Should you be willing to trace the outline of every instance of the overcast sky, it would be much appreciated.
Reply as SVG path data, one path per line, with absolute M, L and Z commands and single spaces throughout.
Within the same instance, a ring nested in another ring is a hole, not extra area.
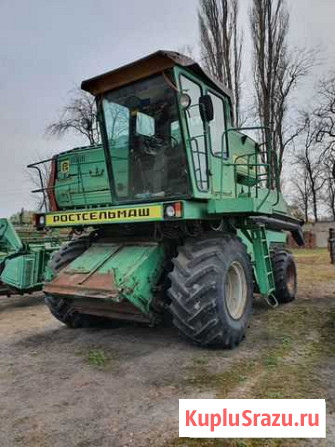
M 80 84 L 82 80 L 119 66 L 158 49 L 180 50 L 186 44 L 198 50 L 197 0 L 0 0 L 0 180 L 0 217 L 6 216 L 17 211 L 22 207 L 33 208 L 34 201 L 30 193 L 31 186 L 26 173 L 26 164 L 42 158 L 47 158 L 52 151 L 57 152 L 86 143 L 81 140 L 69 137 L 61 140 L 46 139 L 44 132 L 46 126 L 56 118 L 67 99 L 69 91 Z M 316 76 L 335 66 L 335 0 L 288 0 L 291 13 L 291 43 L 298 46 L 320 46 L 324 49 L 323 65 L 317 69 Z M 249 38 L 246 12 L 250 0 L 241 0 L 245 25 L 245 39 Z

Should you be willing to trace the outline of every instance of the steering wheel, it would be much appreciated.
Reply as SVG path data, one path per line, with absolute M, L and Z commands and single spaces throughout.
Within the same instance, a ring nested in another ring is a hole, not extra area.
M 152 155 L 156 155 L 156 150 L 159 149 L 159 150 L 163 148 L 166 150 L 171 150 L 172 146 L 172 141 L 174 142 L 176 146 L 179 144 L 177 139 L 171 135 L 172 136 L 168 137 L 161 135 L 153 135 L 147 139 L 146 140 L 145 145 L 148 150 L 147 153 L 151 151 Z

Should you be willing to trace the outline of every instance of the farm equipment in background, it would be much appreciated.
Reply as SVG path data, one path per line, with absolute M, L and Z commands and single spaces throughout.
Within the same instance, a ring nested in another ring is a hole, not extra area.
M 53 238 L 30 238 L 23 240 L 20 238 L 16 230 L 9 219 L 1 218 L 0 221 L 0 295 L 6 295 L 30 293 L 42 289 L 46 266 L 50 259 L 52 253 L 60 247 L 59 239 Z
M 78 235 L 53 255 L 47 269 L 44 290 L 48 307 L 56 318 L 70 327 L 84 327 L 104 317 L 156 324 L 168 310 L 172 316 L 174 325 L 190 340 L 202 346 L 234 347 L 240 343 L 250 322 L 254 292 L 259 293 L 272 307 L 295 300 L 297 285 L 294 258 L 285 248 L 286 231 L 290 231 L 299 245 L 303 244 L 301 222 L 290 216 L 280 190 L 278 166 L 270 146 L 271 137 L 261 145 L 241 131 L 262 131 L 269 137 L 271 129 L 234 127 L 231 94 L 225 87 L 212 78 L 195 62 L 179 53 L 159 51 L 133 63 L 83 82 L 82 88 L 96 96 L 103 145 L 79 148 L 58 154 L 51 161 L 50 181 L 40 189 L 51 205 L 51 211 L 36 215 L 37 228 L 72 228 Z M 29 166 L 38 169 L 41 162 Z

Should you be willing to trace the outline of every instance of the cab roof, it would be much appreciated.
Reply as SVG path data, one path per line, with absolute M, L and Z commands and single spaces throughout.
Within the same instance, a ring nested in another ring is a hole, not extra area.
M 177 52 L 160 50 L 149 55 L 123 66 L 95 77 L 89 79 L 82 82 L 81 87 L 84 90 L 96 96 L 106 92 L 147 77 L 164 71 L 177 65 L 187 68 L 205 80 L 208 84 L 217 89 L 229 97 L 232 103 L 232 95 L 230 90 L 202 69 L 202 67 L 192 59 Z

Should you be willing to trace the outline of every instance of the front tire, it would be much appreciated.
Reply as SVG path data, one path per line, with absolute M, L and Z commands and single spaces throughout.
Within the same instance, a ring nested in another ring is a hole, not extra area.
M 220 236 L 216 235 L 206 235 L 199 240 L 190 239 L 186 241 L 184 246 L 179 248 L 178 255 L 173 261 L 174 269 L 170 274 L 171 286 L 168 291 L 169 296 L 171 299 L 170 310 L 173 316 L 173 322 L 180 332 L 190 340 L 201 346 L 211 346 L 233 348 L 241 342 L 250 321 L 252 310 L 253 282 L 251 263 L 245 248 L 240 239 L 233 235 L 224 234 Z

